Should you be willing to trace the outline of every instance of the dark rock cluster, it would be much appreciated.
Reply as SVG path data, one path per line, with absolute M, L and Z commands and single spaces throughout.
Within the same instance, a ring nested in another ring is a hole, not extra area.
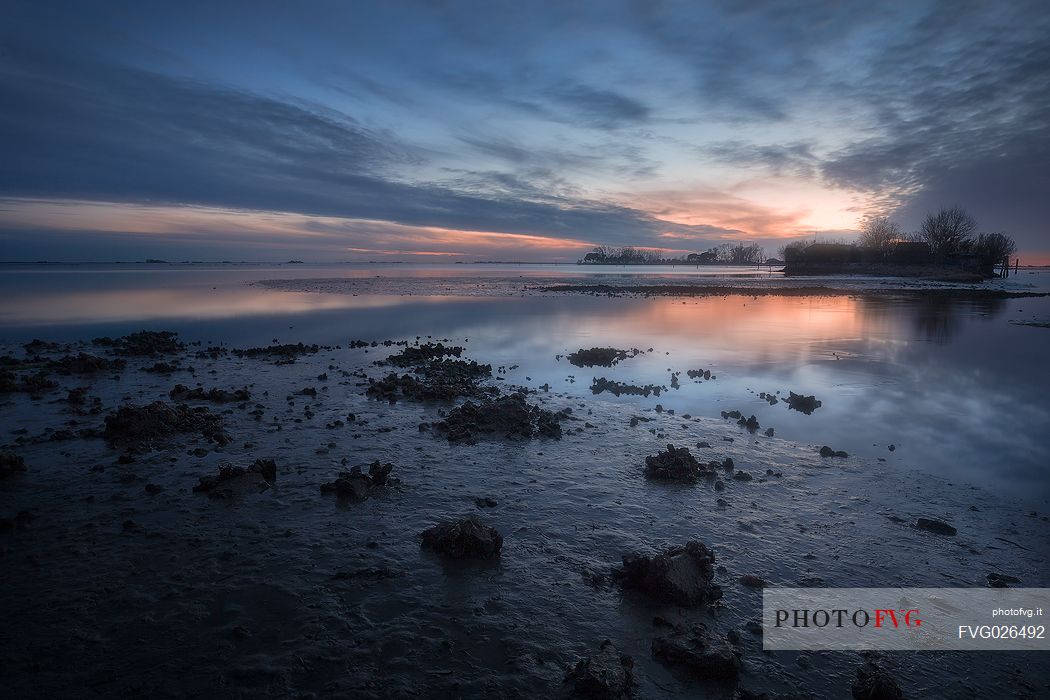
M 225 445 L 232 439 L 223 431 L 222 418 L 203 407 L 191 408 L 184 404 L 169 405 L 161 400 L 147 405 L 125 405 L 106 416 L 103 436 L 111 446 L 126 446 L 133 449 L 149 451 L 156 444 L 177 433 L 198 433 L 216 444 Z
M 721 588 L 713 583 L 715 554 L 701 541 L 692 541 L 682 546 L 675 546 L 653 556 L 642 554 L 631 554 L 623 556 L 623 567 L 616 572 L 616 577 L 625 588 L 639 591 L 659 602 L 678 605 L 684 607 L 696 607 L 719 599 L 722 594 Z
M 440 523 L 422 532 L 422 545 L 452 559 L 487 559 L 499 557 L 504 539 L 495 528 L 485 525 L 476 518 L 465 518 Z
M 434 424 L 435 429 L 445 435 L 450 442 L 457 443 L 474 444 L 484 435 L 500 436 L 512 439 L 526 439 L 541 436 L 560 440 L 562 434 L 561 422 L 562 415 L 528 403 L 523 393 L 513 393 L 476 403 L 468 401 L 449 412 L 445 419 Z

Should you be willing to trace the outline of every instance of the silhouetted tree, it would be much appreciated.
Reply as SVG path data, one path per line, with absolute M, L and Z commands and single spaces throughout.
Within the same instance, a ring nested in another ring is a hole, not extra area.
M 934 255 L 940 258 L 967 250 L 972 242 L 977 226 L 976 220 L 960 207 L 943 208 L 936 213 L 927 214 L 921 224 L 919 233 L 922 240 L 928 244 Z
M 989 273 L 993 271 L 996 265 L 1004 262 L 1008 263 L 1009 256 L 1016 252 L 1016 244 L 1012 238 L 1002 233 L 997 232 L 993 233 L 979 233 L 973 241 L 971 248 L 976 255 L 981 269 Z
M 719 261 L 728 264 L 757 264 L 763 262 L 765 258 L 763 249 L 758 244 L 745 245 L 742 243 L 733 244 L 729 243 L 725 243 L 718 246 L 716 249 Z
M 885 253 L 896 243 L 904 240 L 904 235 L 900 226 L 885 216 L 875 216 L 866 218 L 863 222 L 861 233 L 857 243 L 861 247 Z

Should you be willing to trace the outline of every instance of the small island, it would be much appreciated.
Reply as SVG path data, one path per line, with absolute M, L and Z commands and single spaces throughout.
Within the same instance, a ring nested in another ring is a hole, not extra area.
M 959 206 L 927 214 L 916 232 L 906 233 L 899 224 L 884 216 L 868 217 L 862 223 L 860 235 L 856 241 L 795 240 L 779 248 L 780 257 L 767 257 L 759 244 L 725 243 L 703 252 L 694 252 L 678 257 L 662 257 L 657 251 L 632 247 L 597 246 L 578 261 L 578 265 L 710 265 L 783 266 L 783 273 L 788 276 L 835 275 L 845 274 L 925 278 L 944 281 L 965 282 L 1008 276 L 1017 243 L 1003 232 L 979 232 L 976 220 Z M 1020 264 L 1014 259 L 1015 272 Z
M 1008 276 L 1010 269 L 1010 259 L 1017 248 L 1012 238 L 1001 232 L 986 233 L 978 231 L 976 220 L 960 207 L 951 207 L 925 216 L 917 232 L 907 233 L 895 222 L 884 216 L 873 217 L 864 221 L 860 237 L 855 243 L 804 241 L 790 243 L 783 248 L 786 275 L 812 275 L 851 274 L 926 278 L 945 281 L 979 281 L 990 278 Z

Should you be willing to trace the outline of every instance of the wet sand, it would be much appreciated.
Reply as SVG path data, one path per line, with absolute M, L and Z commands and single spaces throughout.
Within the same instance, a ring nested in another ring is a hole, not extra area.
M 393 369 L 376 361 L 404 350 L 404 345 L 350 347 L 350 328 L 345 343 L 306 351 L 239 353 L 194 346 L 155 356 L 122 355 L 120 344 L 0 349 L 29 363 L 10 367 L 18 382 L 43 370 L 35 396 L 19 390 L 3 395 L 0 421 L 3 449 L 23 457 L 26 469 L 0 478 L 2 616 L 0 669 L 14 697 L 124 696 L 558 697 L 571 691 L 562 681 L 568 668 L 608 639 L 633 659 L 637 697 L 734 697 L 739 690 L 844 698 L 866 657 L 854 653 L 764 652 L 753 625 L 761 611 L 761 592 L 746 575 L 777 585 L 878 586 L 985 586 L 993 573 L 1018 577 L 1026 587 L 1050 586 L 1050 524 L 1045 513 L 1020 510 L 1016 500 L 997 495 L 994 463 L 984 484 L 953 483 L 878 460 L 820 456 L 823 440 L 787 441 L 715 416 L 685 416 L 667 395 L 636 406 L 526 386 L 526 401 L 558 417 L 562 437 L 480 434 L 475 441 L 452 441 L 437 427 L 461 401 L 376 400 L 367 391 Z M 978 665 L 971 653 L 880 654 L 875 660 L 912 697 L 1041 697 L 1048 691 L 1046 655 L 999 652 Z M 625 552 L 659 550 L 698 539 L 714 551 L 721 599 L 694 609 L 659 603 L 619 585 L 612 574 Z M 653 657 L 657 616 L 673 624 L 705 623 L 714 639 L 733 640 L 742 668 L 737 680 L 704 680 Z M 184 403 L 222 421 L 186 419 L 187 431 L 157 436 L 135 446 L 105 440 L 105 420 L 123 406 L 178 405 L 169 393 L 178 385 L 205 390 Z M 476 561 L 451 559 L 421 547 L 421 532 L 447 519 L 474 516 L 503 535 L 500 556 Z M 646 479 L 646 459 L 670 445 L 685 447 L 703 464 L 732 458 L 735 473 L 688 484 Z M 366 474 L 374 461 L 392 464 L 390 482 L 370 488 L 362 501 L 321 490 L 356 465 Z M 274 460 L 274 479 L 253 471 L 214 498 L 193 488 L 226 464 L 247 469 L 258 460 Z M 63 375 L 47 362 L 80 352 L 123 363 L 91 374 Z M 432 339 L 463 347 L 462 359 L 486 363 L 466 338 L 397 338 L 413 346 Z M 478 384 L 489 396 L 513 392 L 498 365 Z M 958 534 L 946 537 L 913 527 L 921 516 L 949 521 Z M 67 400 L 77 387 L 86 387 L 75 405 Z

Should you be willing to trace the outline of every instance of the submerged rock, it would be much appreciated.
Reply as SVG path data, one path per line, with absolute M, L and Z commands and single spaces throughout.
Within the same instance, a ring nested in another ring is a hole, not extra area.
M 916 521 L 914 527 L 934 533 L 947 536 L 953 536 L 957 534 L 957 529 L 953 526 L 939 519 L 933 518 L 920 517 Z
M 620 654 L 610 640 L 605 640 L 601 645 L 597 654 L 579 661 L 566 673 L 564 683 L 571 685 L 573 696 L 593 700 L 623 700 L 629 697 L 633 683 L 633 671 L 634 663 L 630 656 Z
M 269 488 L 276 480 L 276 463 L 272 460 L 266 460 L 258 459 L 247 468 L 234 466 L 226 463 L 220 464 L 217 475 L 200 477 L 199 482 L 192 490 L 199 493 L 205 493 L 214 498 L 229 498 L 235 495 L 262 492 Z
M 447 346 L 442 343 L 426 343 L 421 345 L 406 347 L 398 353 L 390 356 L 384 361 L 378 361 L 377 365 L 383 363 L 401 367 L 409 367 L 421 365 L 450 356 L 461 357 L 464 348 L 460 346 Z
M 250 392 L 246 389 L 227 390 L 214 388 L 206 391 L 200 387 L 191 389 L 180 383 L 168 393 L 170 398 L 177 401 L 196 400 L 202 400 L 217 403 L 244 402 L 250 399 Z
M 652 643 L 652 653 L 654 658 L 667 665 L 681 667 L 689 671 L 698 678 L 717 680 L 736 680 L 741 670 L 741 663 L 736 651 L 728 642 L 712 638 L 704 625 L 696 625 L 690 628 L 676 627 L 667 634 L 654 639 Z
M 897 682 L 876 664 L 869 662 L 857 669 L 857 678 L 851 686 L 852 695 L 855 700 L 899 700 L 903 698 L 903 694 Z
M 151 331 L 144 330 L 121 337 L 115 340 L 107 337 L 93 339 L 93 344 L 106 347 L 111 347 L 118 355 L 152 357 L 158 355 L 172 354 L 185 350 L 185 345 L 179 341 L 177 333 L 168 331 Z
M 767 586 L 767 582 L 759 576 L 752 574 L 745 574 L 738 578 L 739 583 L 747 587 L 754 588 L 763 588 Z
M 623 566 L 615 575 L 625 588 L 637 590 L 658 601 L 688 607 L 696 607 L 719 599 L 722 594 L 721 588 L 713 583 L 715 554 L 701 541 L 692 541 L 683 546 L 674 546 L 657 555 L 630 554 L 623 557 Z
M 48 363 L 48 367 L 63 375 L 88 375 L 102 372 L 123 370 L 126 365 L 126 361 L 120 359 L 110 360 L 86 353 L 81 352 L 76 355 L 67 355 L 57 360 L 53 360 Z
M 826 445 L 825 445 L 820 448 L 819 452 L 820 456 L 825 458 L 830 457 L 835 457 L 844 458 L 848 457 L 848 453 L 842 450 L 837 451 Z
M 36 355 L 49 352 L 57 352 L 64 347 L 57 343 L 49 341 L 45 341 L 40 339 L 33 339 L 22 346 L 27 355 Z
M 487 559 L 499 556 L 502 546 L 503 538 L 495 528 L 485 525 L 476 518 L 471 517 L 458 520 L 442 522 L 422 532 L 422 545 L 453 559 Z
M 752 414 L 749 418 L 740 417 L 737 424 L 745 428 L 751 433 L 755 433 L 760 429 L 760 425 L 755 415 Z
M 661 452 L 654 456 L 647 456 L 645 461 L 646 467 L 645 473 L 647 478 L 658 480 L 679 481 L 695 481 L 699 478 L 701 469 L 700 465 L 687 447 L 675 448 L 672 444 L 668 444 L 666 451 Z
M 377 460 L 369 464 L 369 470 L 367 474 L 363 473 L 360 467 L 355 466 L 349 471 L 342 471 L 335 480 L 320 487 L 322 493 L 334 493 L 340 498 L 355 501 L 365 500 L 374 492 L 377 487 L 384 486 L 392 481 L 389 476 L 394 465 L 390 463 L 382 463 Z
M 31 398 L 39 398 L 42 394 L 58 387 L 58 383 L 51 379 L 47 373 L 43 370 L 33 373 L 25 373 L 20 376 L 7 369 L 0 369 L 0 394 L 15 392 L 21 392 L 28 393 Z
M 811 414 L 818 408 L 822 406 L 822 402 L 816 399 L 814 395 L 804 396 L 790 391 L 786 401 L 790 409 L 802 412 L 807 415 Z
M 224 431 L 221 417 L 212 413 L 203 407 L 191 408 L 185 404 L 169 405 L 161 400 L 144 406 L 130 405 L 122 406 L 106 417 L 103 436 L 111 446 L 125 445 L 135 449 L 152 449 L 153 445 L 175 434 L 184 433 L 198 433 L 219 445 L 226 445 L 231 439 Z
M 26 472 L 26 468 L 23 457 L 10 451 L 2 451 L 0 454 L 0 478 L 12 475 L 16 473 Z
M 440 360 L 414 369 L 415 374 L 399 374 L 392 372 L 378 380 L 369 378 L 369 386 L 365 393 L 369 396 L 392 403 L 402 399 L 421 401 L 449 401 L 463 397 L 480 397 L 496 390 L 492 389 L 486 390 L 480 386 L 481 380 L 491 376 L 491 366 L 479 364 L 473 361 L 453 360 Z
M 527 403 L 523 393 L 514 393 L 494 399 L 488 399 L 476 404 L 470 400 L 449 412 L 445 419 L 434 424 L 434 428 L 444 434 L 450 442 L 472 444 L 483 434 L 499 434 L 509 438 L 532 438 L 538 436 L 560 439 L 562 435 L 561 414 L 552 412 Z
M 184 369 L 177 360 L 174 362 L 155 362 L 152 366 L 143 368 L 143 371 L 158 374 L 171 374 Z
M 572 365 L 579 367 L 592 367 L 596 366 L 611 367 L 621 361 L 639 355 L 642 351 L 635 349 L 629 351 L 608 347 L 601 348 L 596 347 L 588 349 L 581 349 L 568 355 L 567 358 Z
M 610 380 L 604 378 L 594 378 L 592 381 L 591 391 L 595 395 L 605 392 L 611 393 L 615 396 L 628 395 L 637 395 L 647 397 L 651 394 L 659 397 L 662 390 L 661 386 L 651 384 L 642 386 L 627 384 Z
M 298 357 L 308 354 L 314 354 L 320 351 L 320 345 L 305 345 L 301 342 L 296 344 L 275 345 L 243 349 L 234 349 L 233 353 L 238 357 L 247 358 L 266 358 L 273 359 L 276 364 L 290 364 L 295 362 Z
M 992 572 L 986 575 L 988 587 L 995 588 L 1007 588 L 1009 584 L 1017 584 L 1021 583 L 1021 579 L 1011 575 Z

